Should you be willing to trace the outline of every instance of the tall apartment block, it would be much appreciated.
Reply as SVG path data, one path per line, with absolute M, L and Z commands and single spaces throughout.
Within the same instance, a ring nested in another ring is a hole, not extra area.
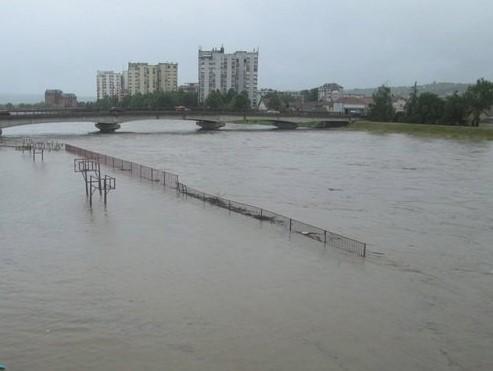
M 128 93 L 129 95 L 142 94 L 149 94 L 157 91 L 166 92 L 177 91 L 178 69 L 178 65 L 175 63 L 160 63 L 156 65 L 151 65 L 147 63 L 128 63 L 128 70 L 123 72 L 124 88 Z
M 230 54 L 225 54 L 222 46 L 220 49 L 214 49 L 207 51 L 203 50 L 199 50 L 198 62 L 199 86 L 199 102 L 203 103 L 211 91 L 218 90 L 225 94 L 232 88 L 239 93 L 246 91 L 250 100 L 252 107 L 256 107 L 257 103 L 258 67 L 258 51 L 253 49 L 253 52 L 240 51 Z
M 76 95 L 71 93 L 65 93 L 61 90 L 55 89 L 49 89 L 45 91 L 45 103 L 48 107 L 53 108 L 77 108 L 78 104 Z
M 108 97 L 113 97 L 120 98 L 122 95 L 122 74 L 111 71 L 97 71 L 97 99 L 99 100 Z

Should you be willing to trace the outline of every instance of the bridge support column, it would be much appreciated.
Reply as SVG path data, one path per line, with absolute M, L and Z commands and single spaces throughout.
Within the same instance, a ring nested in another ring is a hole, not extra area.
M 98 128 L 99 129 L 101 133 L 113 133 L 121 127 L 119 123 L 107 123 L 101 122 L 95 124 L 96 128 Z
M 273 124 L 279 129 L 285 130 L 289 130 L 296 129 L 298 126 L 298 124 L 294 122 L 284 121 L 276 120 L 272 120 Z
M 0 127 L 0 137 L 2 134 L 2 129 Z
M 216 130 L 226 125 L 225 124 L 225 123 L 218 121 L 206 120 L 208 121 L 202 120 L 201 121 L 197 121 L 196 124 L 197 125 L 201 127 L 201 130 Z

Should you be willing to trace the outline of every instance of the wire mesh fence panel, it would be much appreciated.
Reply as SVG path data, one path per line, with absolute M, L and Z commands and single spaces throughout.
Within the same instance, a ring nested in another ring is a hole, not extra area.
M 140 177 L 149 180 L 153 180 L 154 175 L 153 173 L 153 169 L 150 167 L 145 166 L 141 165 L 141 173 Z
M 131 170 L 130 174 L 133 176 L 139 176 L 139 169 L 140 165 L 133 162 L 131 164 Z
M 344 236 L 327 231 L 326 233 L 327 237 L 327 245 L 344 250 L 349 251 L 361 256 L 366 256 L 366 244 L 360 241 L 348 238 Z
M 252 217 L 262 221 L 270 222 L 285 227 L 290 231 L 323 243 L 327 246 L 338 248 L 355 254 L 364 257 L 366 256 L 366 244 L 362 242 L 331 232 L 319 227 L 290 218 L 290 217 L 251 205 L 231 200 L 204 192 L 179 182 L 179 176 L 172 173 L 99 153 L 90 151 L 74 146 L 66 144 L 65 149 L 66 151 L 88 159 L 98 160 L 101 164 L 125 171 L 130 175 L 151 181 L 160 183 L 164 186 L 175 189 L 180 193 L 203 201 L 215 206 L 223 208 L 233 212 Z
M 140 168 L 140 178 L 148 179 L 146 178 L 150 177 L 150 171 L 148 167 L 141 165 Z
M 263 209 L 262 212 L 262 219 L 266 221 L 270 221 L 272 223 L 278 224 L 282 226 L 288 227 L 290 218 L 287 217 L 271 211 Z
M 128 161 L 122 160 L 122 165 L 120 169 L 122 171 L 127 171 L 131 172 L 132 163 Z
M 257 207 L 242 203 L 234 201 L 231 201 L 230 210 L 236 212 L 246 215 L 254 217 L 260 216 L 261 212 L 262 209 Z
M 158 169 L 154 168 L 153 169 L 153 178 L 152 180 L 157 183 L 162 183 L 162 179 L 163 180 L 161 176 L 162 171 Z
M 298 233 L 302 235 L 313 239 L 321 242 L 325 242 L 325 233 L 324 229 L 305 223 L 301 222 L 297 220 L 291 219 L 290 222 L 290 231 Z
M 176 189 L 177 188 L 178 180 L 178 175 L 172 173 L 166 172 L 168 171 L 163 171 L 162 180 L 163 178 L 163 185 L 171 188 Z
M 205 193 L 202 192 L 186 185 L 182 184 L 182 193 L 184 193 L 188 196 L 203 200 L 205 196 Z

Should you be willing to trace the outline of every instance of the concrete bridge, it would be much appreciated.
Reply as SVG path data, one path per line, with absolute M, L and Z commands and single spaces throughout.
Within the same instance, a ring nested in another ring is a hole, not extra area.
M 174 111 L 115 111 L 61 110 L 37 110 L 23 111 L 19 110 L 0 115 L 0 136 L 3 128 L 44 123 L 67 122 L 94 122 L 96 127 L 102 132 L 110 133 L 120 128 L 120 124 L 133 121 L 166 119 L 195 121 L 197 125 L 206 130 L 216 130 L 222 127 L 227 123 L 235 123 L 240 124 L 246 121 L 257 121 L 271 124 L 280 129 L 295 129 L 299 126 L 308 126 L 320 128 L 339 127 L 348 125 L 351 120 L 350 116 L 331 113 L 311 113 L 306 112 L 296 113 L 286 113 L 278 114 L 274 113 L 250 112 L 195 111 L 178 112 Z

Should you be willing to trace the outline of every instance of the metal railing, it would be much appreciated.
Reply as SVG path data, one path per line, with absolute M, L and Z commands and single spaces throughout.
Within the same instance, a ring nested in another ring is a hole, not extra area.
M 85 158 L 97 160 L 102 164 L 112 168 L 127 172 L 130 175 L 138 177 L 161 184 L 170 188 L 177 189 L 178 185 L 178 175 L 172 173 L 167 171 L 153 168 L 100 153 L 88 150 L 67 144 L 65 146 L 66 151 Z
M 233 212 L 249 216 L 259 220 L 268 222 L 285 227 L 290 231 L 323 243 L 327 246 L 330 246 L 350 252 L 362 257 L 366 257 L 366 243 L 337 234 L 316 226 L 308 224 L 292 218 L 261 208 L 247 204 L 238 202 L 201 191 L 193 188 L 179 181 L 178 175 L 166 171 L 153 168 L 74 146 L 67 144 L 65 146 L 66 151 L 90 159 L 96 159 L 102 164 L 126 172 L 130 175 L 142 178 L 176 190 L 181 194 L 201 200 L 215 206 L 223 208 Z

